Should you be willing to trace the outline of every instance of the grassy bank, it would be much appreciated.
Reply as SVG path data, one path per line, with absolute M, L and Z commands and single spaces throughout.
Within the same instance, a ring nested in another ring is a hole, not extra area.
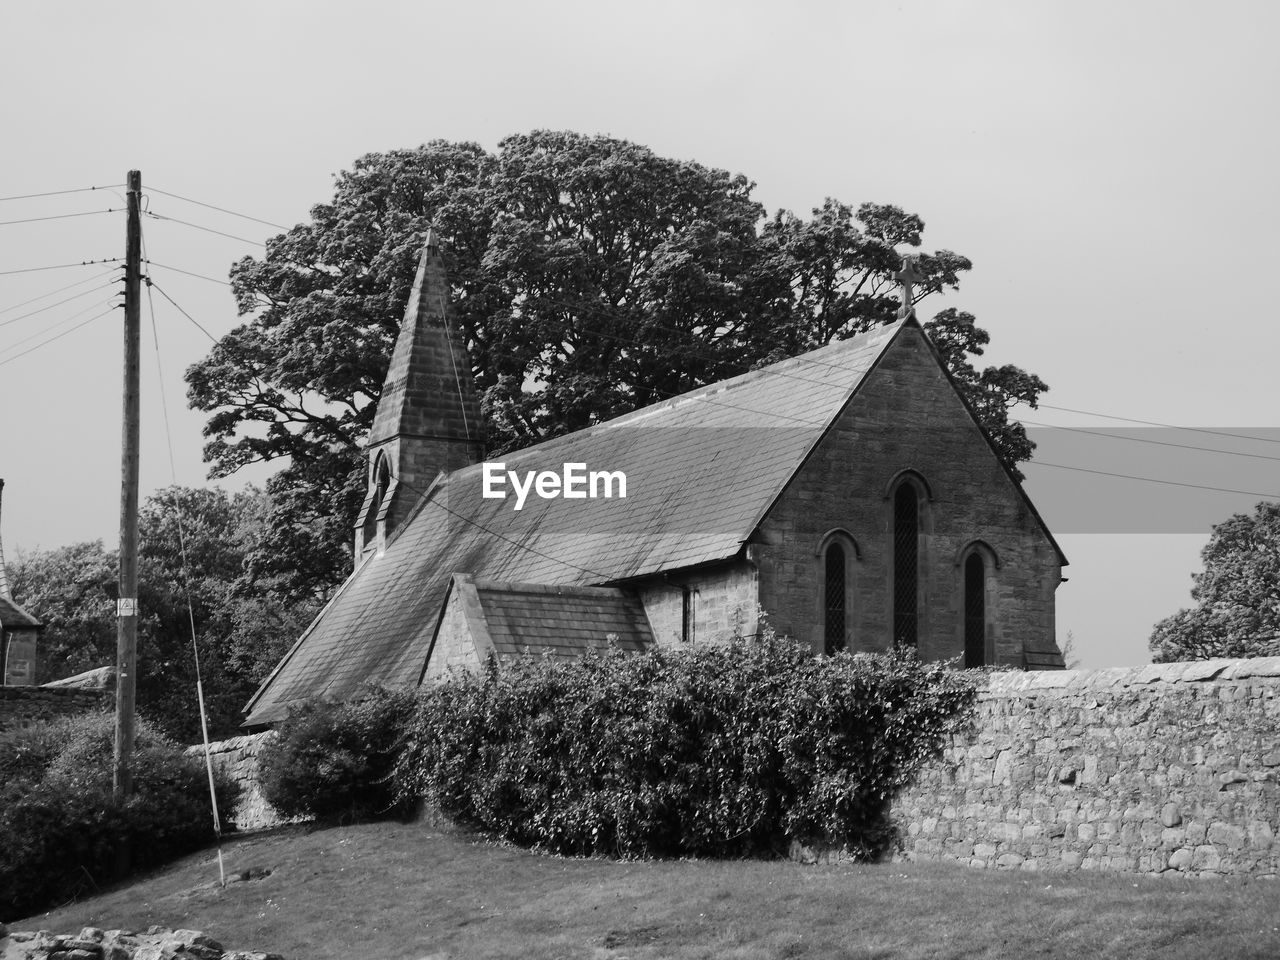
M 1093 874 L 1064 875 L 976 870 L 942 864 L 801 866 L 784 862 L 736 861 L 623 862 L 546 857 L 422 825 L 385 824 L 268 834 L 236 840 L 224 847 L 228 871 L 268 868 L 271 875 L 218 889 L 216 861 L 206 852 L 124 887 L 10 926 L 75 931 L 84 925 L 143 928 L 151 924 L 202 929 L 232 948 L 273 950 L 292 960 L 463 958 L 757 958 L 1002 958 L 1006 957 L 1269 958 L 1280 956 L 1280 881 L 1194 881 Z

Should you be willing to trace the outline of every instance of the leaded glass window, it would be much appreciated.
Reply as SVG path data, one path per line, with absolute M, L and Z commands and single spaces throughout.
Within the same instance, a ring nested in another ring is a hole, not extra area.
M 964 646 L 966 667 L 979 667 L 985 663 L 986 631 L 985 587 L 985 566 L 982 556 L 976 551 L 968 556 L 964 566 Z
M 825 553 L 824 627 L 825 651 L 827 655 L 832 655 L 844 649 L 846 644 L 846 553 L 841 543 L 831 543 Z
M 919 511 L 918 495 L 912 484 L 904 482 L 897 487 L 894 500 L 894 556 L 893 637 L 895 647 L 915 647 L 918 639 L 918 557 Z

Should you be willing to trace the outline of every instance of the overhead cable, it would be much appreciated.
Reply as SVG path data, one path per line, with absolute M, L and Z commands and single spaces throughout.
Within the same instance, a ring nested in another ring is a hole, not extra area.
M 179 200 L 251 221 L 282 230 L 287 230 L 291 228 L 281 224 L 244 214 L 226 208 L 173 193 L 153 187 L 148 187 L 147 192 L 159 194 Z
M 1116 478 L 1211 491 L 1259 497 L 1270 500 L 1280 500 L 1280 493 L 1266 493 L 1190 483 L 1150 477 L 1146 477 L 1059 464 L 1038 460 L 1027 461 L 1030 466 L 1043 466 Z
M 261 241 L 235 235 L 176 218 L 154 213 L 146 210 L 144 215 L 158 220 L 180 224 L 198 230 L 242 242 L 264 247 L 267 245 Z
M 112 286 L 117 282 L 113 280 L 80 292 L 72 296 L 0 322 L 0 328 L 33 316 Z
M 6 313 L 62 292 L 104 277 L 118 268 L 113 268 L 95 275 L 52 290 L 40 295 L 4 308 L 0 309 L 0 314 Z
M 110 208 L 103 210 L 87 211 L 56 215 L 0 221 L 0 226 L 30 223 L 75 218 L 117 212 L 122 212 L 117 208 Z
M 0 361 L 0 366 L 10 363 L 84 327 L 98 319 L 113 312 L 118 307 L 112 306 L 104 311 L 60 333 L 13 356 Z
M 45 192 L 23 195 L 0 197 L 0 202 L 14 201 L 95 191 L 100 190 L 113 190 L 125 185 L 115 184 L 104 186 L 94 186 L 64 190 Z
M 0 275 L 10 275 L 64 269 L 82 266 L 120 262 L 123 258 L 104 258 L 95 260 L 86 260 L 74 263 L 4 270 L 0 270 Z

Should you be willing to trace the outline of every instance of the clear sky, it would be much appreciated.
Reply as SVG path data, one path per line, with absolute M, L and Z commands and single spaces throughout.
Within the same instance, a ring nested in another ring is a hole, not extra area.
M 6 4 L 0 12 L 1 197 L 119 183 L 136 167 L 148 186 L 288 225 L 331 194 L 332 176 L 360 155 L 443 138 L 494 146 L 503 135 L 541 127 L 610 134 L 751 177 L 765 206 L 807 212 L 825 198 L 896 203 L 924 217 L 926 247 L 957 249 L 975 262 L 958 293 L 926 302 L 926 316 L 948 304 L 973 312 L 993 337 L 987 361 L 1021 365 L 1047 380 L 1055 407 L 1247 434 L 1260 441 L 1149 428 L 1047 407 L 1027 415 L 1037 422 L 1254 454 L 1244 458 L 1085 434 L 1040 431 L 1042 459 L 1062 466 L 1027 466 L 1028 487 L 1072 562 L 1059 593 L 1059 639 L 1071 631 L 1085 667 L 1144 663 L 1151 624 L 1184 604 L 1209 524 L 1279 491 L 1280 423 L 1274 374 L 1280 334 L 1272 309 L 1280 202 L 1280 5 L 1268 2 L 645 2 L 219 2 L 213 5 L 158 2 Z M 6 479 L 3 532 L 8 552 L 116 536 L 120 429 L 120 311 L 93 320 L 109 301 L 106 266 L 7 274 L 11 270 L 122 256 L 124 223 L 120 212 L 26 223 L 9 221 L 123 207 L 119 190 L 0 201 L 0 475 Z M 208 349 L 204 336 L 157 296 L 162 377 L 144 316 L 143 496 L 170 479 L 159 400 L 161 382 L 169 400 L 179 483 L 202 484 L 200 416 L 186 409 L 181 372 Z M 274 229 L 152 193 L 150 211 L 242 237 L 241 241 L 150 218 L 143 223 L 151 260 L 217 279 Z M 216 335 L 238 322 L 227 286 L 156 267 L 157 284 Z M 1233 495 L 1063 470 L 1065 466 L 1246 491 Z M 21 308 L 14 305 L 80 280 L 87 282 Z

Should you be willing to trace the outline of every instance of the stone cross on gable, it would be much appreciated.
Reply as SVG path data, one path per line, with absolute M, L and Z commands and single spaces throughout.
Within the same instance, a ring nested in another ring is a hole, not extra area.
M 901 306 L 897 312 L 897 318 L 902 319 L 914 314 L 913 302 L 913 284 L 923 280 L 925 276 L 916 271 L 916 257 L 907 255 L 903 260 L 903 267 L 894 275 L 901 285 Z

